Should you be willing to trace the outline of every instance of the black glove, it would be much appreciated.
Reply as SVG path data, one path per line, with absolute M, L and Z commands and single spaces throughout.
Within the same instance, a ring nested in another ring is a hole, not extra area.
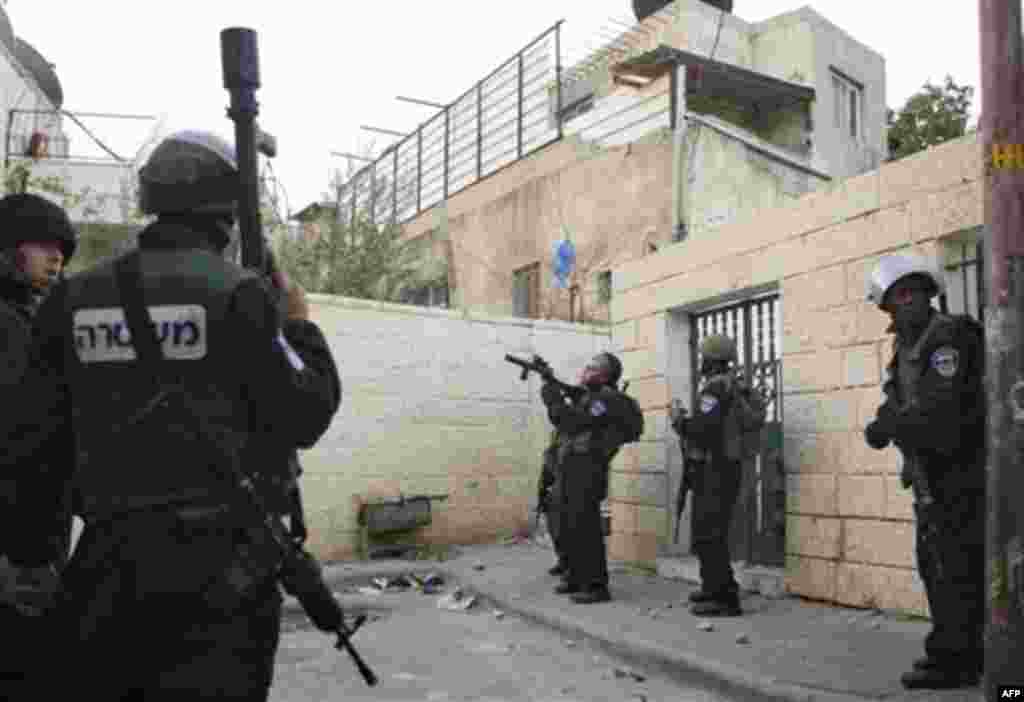
M 869 446 L 877 450 L 885 449 L 893 439 L 880 419 L 876 419 L 867 426 L 865 430 L 865 439 Z
M 546 382 L 541 389 L 541 396 L 544 403 L 548 406 L 556 405 L 564 402 L 564 396 L 560 388 L 554 383 Z

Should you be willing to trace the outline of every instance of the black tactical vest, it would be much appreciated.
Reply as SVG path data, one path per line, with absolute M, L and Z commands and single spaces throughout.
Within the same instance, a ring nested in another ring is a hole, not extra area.
M 143 294 L 165 357 L 156 367 L 140 365 L 131 344 L 113 262 L 72 278 L 68 283 L 67 324 L 71 332 L 68 368 L 77 450 L 76 482 L 85 515 L 100 517 L 162 504 L 219 502 L 222 488 L 210 465 L 220 449 L 199 438 L 191 424 L 186 405 L 175 400 L 153 403 L 160 388 L 182 387 L 190 397 L 188 406 L 201 409 L 206 424 L 244 435 L 248 420 L 238 375 L 233 371 L 246 348 L 238 348 L 226 319 L 233 291 L 250 274 L 209 251 L 194 249 L 143 249 L 141 261 Z

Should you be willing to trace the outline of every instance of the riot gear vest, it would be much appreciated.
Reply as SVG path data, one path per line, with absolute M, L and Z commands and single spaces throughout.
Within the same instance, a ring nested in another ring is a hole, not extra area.
M 185 413 L 200 410 L 204 423 L 243 437 L 247 428 L 247 413 L 239 378 L 231 372 L 233 357 L 242 352 L 227 320 L 233 292 L 250 274 L 206 249 L 146 249 L 141 252 L 142 292 L 165 357 L 154 366 L 144 366 L 137 359 L 124 313 L 113 262 L 73 278 L 68 283 L 66 310 L 72 337 L 67 380 L 71 390 L 77 453 L 76 483 L 85 516 L 101 517 L 162 504 L 220 502 L 221 487 L 210 465 L 223 447 L 211 446 L 191 429 Z M 158 392 L 172 388 L 183 390 L 188 402 L 177 391 L 161 400 Z

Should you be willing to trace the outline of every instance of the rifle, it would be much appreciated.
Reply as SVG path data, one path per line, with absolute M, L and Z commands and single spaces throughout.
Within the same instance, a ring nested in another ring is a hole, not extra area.
M 548 363 L 538 355 L 534 355 L 532 360 L 528 361 L 506 354 L 504 360 L 518 366 L 522 369 L 520 380 L 526 381 L 530 372 L 535 372 L 546 382 L 555 384 L 562 392 L 574 401 L 587 392 L 583 387 L 567 384 L 555 378 L 553 371 Z
M 276 154 L 276 138 L 257 127 L 258 104 L 254 93 L 260 86 L 257 34 L 253 29 L 227 28 L 221 32 L 221 52 L 224 86 L 230 93 L 231 103 L 226 113 L 234 123 L 236 150 L 240 180 L 239 199 L 239 227 L 241 235 L 242 265 L 271 278 L 277 265 L 262 233 L 260 212 L 257 151 L 272 159 Z M 377 679 L 352 645 L 349 637 L 366 621 L 365 616 L 358 618 L 352 628 L 346 627 L 343 611 L 323 579 L 320 565 L 285 528 L 278 517 L 266 509 L 251 480 L 235 465 L 228 477 L 238 490 L 248 495 L 250 505 L 281 555 L 283 565 L 280 579 L 286 590 L 297 598 L 313 624 L 322 631 L 338 635 L 336 648 L 345 648 L 369 686 L 376 685 Z M 296 452 L 292 450 L 288 460 L 297 460 Z M 293 496 L 297 509 L 301 509 L 300 502 Z
M 678 543 L 681 518 L 684 511 L 688 494 L 693 488 L 693 473 L 688 455 L 686 438 L 684 432 L 680 432 L 680 445 L 683 463 L 681 480 L 676 500 L 676 521 L 674 531 L 673 543 Z M 674 410 L 682 412 L 685 417 L 685 411 L 681 406 L 678 400 L 673 400 L 672 405 Z

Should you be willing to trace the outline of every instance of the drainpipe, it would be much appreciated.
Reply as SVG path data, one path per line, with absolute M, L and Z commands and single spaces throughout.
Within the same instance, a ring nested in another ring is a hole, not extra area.
M 988 432 L 986 570 L 987 617 L 984 690 L 987 702 L 999 701 L 998 685 L 1022 685 L 1021 654 L 1024 649 L 1024 504 L 1020 498 L 1024 493 L 1024 363 L 1024 161 L 1024 60 L 1021 0 L 979 0 L 981 91 L 983 103 L 980 123 L 986 174 L 984 208 L 988 303 L 985 314 L 987 349 Z
M 688 234 L 688 215 L 686 205 L 688 201 L 687 132 L 688 122 L 686 114 L 686 68 L 677 61 L 673 65 L 671 75 L 670 99 L 671 105 L 671 121 L 673 136 L 673 197 L 672 208 L 674 224 L 673 238 L 676 242 L 685 239 Z

